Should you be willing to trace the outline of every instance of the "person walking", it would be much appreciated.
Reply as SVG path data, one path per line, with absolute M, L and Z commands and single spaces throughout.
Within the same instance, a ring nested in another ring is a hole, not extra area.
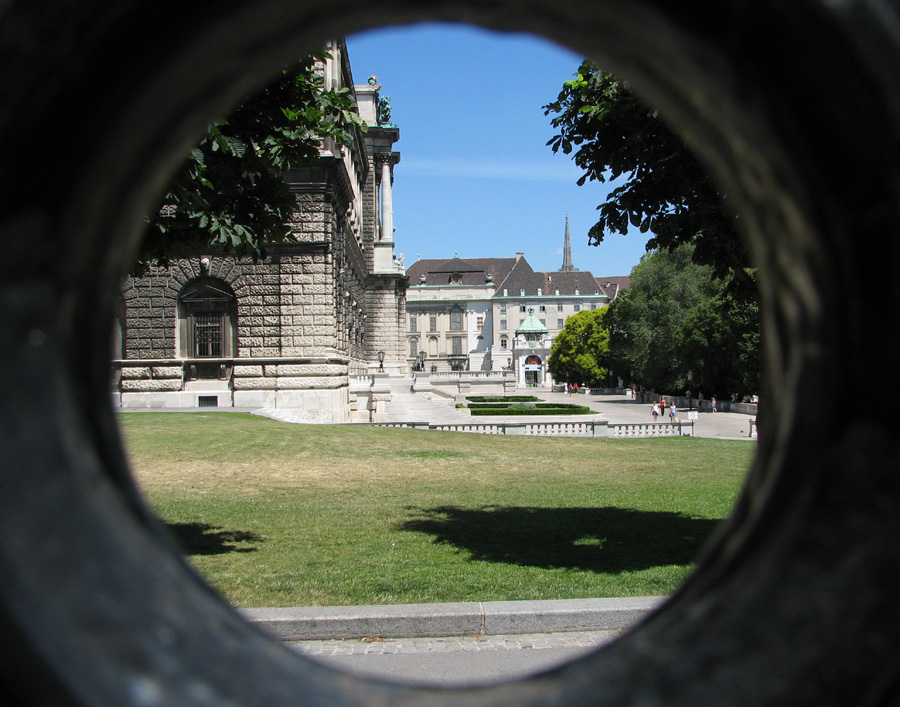
M 658 403 L 654 403 L 651 409 L 651 413 L 653 418 L 654 423 L 658 421 L 658 417 L 660 413 L 660 409 Z
M 698 393 L 698 411 L 702 411 L 703 405 L 704 396 L 702 392 L 702 391 Z
M 669 409 L 669 414 L 670 422 L 674 423 L 677 419 L 677 408 L 674 399 Z
M 712 412 L 714 413 L 717 412 L 717 399 L 715 395 L 713 395 L 711 399 Z

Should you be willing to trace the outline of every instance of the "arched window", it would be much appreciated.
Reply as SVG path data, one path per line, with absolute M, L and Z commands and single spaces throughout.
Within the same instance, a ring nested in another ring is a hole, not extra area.
M 230 286 L 222 280 L 208 277 L 191 281 L 183 289 L 178 299 L 179 332 L 179 354 L 187 358 L 226 358 L 234 355 L 234 339 L 236 327 L 236 298 Z

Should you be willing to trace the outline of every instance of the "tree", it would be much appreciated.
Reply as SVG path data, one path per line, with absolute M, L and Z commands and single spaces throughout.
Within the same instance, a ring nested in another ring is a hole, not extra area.
M 574 80 L 565 82 L 557 100 L 545 106 L 545 115 L 554 115 L 550 124 L 560 131 L 547 143 L 555 152 L 574 153 L 574 161 L 584 172 L 577 184 L 582 185 L 589 180 L 604 182 L 624 177 L 625 181 L 610 191 L 605 202 L 598 206 L 599 219 L 589 232 L 589 240 L 595 245 L 602 241 L 607 231 L 626 234 L 631 226 L 651 235 L 646 250 L 673 249 L 688 242 L 694 246 L 693 257 L 697 263 L 710 266 L 716 278 L 729 278 L 751 294 L 755 294 L 753 278 L 747 278 L 748 255 L 736 229 L 736 217 L 727 210 L 725 196 L 719 193 L 681 140 L 672 133 L 656 111 L 645 106 L 636 99 L 628 85 L 586 60 L 581 64 Z
M 149 218 L 142 250 L 134 270 L 139 275 L 153 262 L 164 265 L 172 258 L 194 255 L 212 246 L 239 256 L 264 257 L 266 244 L 282 242 L 290 236 L 289 219 L 296 205 L 284 176 L 287 171 L 314 164 L 325 138 L 348 146 L 365 126 L 357 112 L 350 88 L 325 89 L 320 65 L 331 56 L 323 50 L 284 70 L 278 80 L 241 104 L 227 119 L 218 120 L 188 156 L 176 175 L 157 212 Z
M 608 373 L 609 343 L 609 333 L 604 324 L 607 308 L 581 311 L 567 318 L 563 329 L 556 337 L 547 360 L 548 369 L 556 381 L 575 382 L 589 386 L 596 386 L 604 383 Z
M 684 245 L 673 250 L 655 251 L 645 256 L 631 273 L 631 287 L 610 305 L 606 321 L 610 331 L 610 362 L 618 369 L 631 372 L 634 382 L 646 388 L 669 392 L 679 392 L 689 388 L 696 392 L 702 389 L 709 393 L 754 392 L 758 390 L 759 365 L 758 360 L 759 330 L 758 312 L 755 301 L 732 297 L 726 280 L 714 279 L 711 267 L 693 262 L 693 245 Z

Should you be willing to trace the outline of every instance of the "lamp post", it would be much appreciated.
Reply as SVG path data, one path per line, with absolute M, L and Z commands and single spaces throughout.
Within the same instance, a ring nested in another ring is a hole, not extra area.
M 424 371 L 424 362 L 426 357 L 426 353 L 424 349 L 419 352 L 418 357 L 418 366 L 417 371 Z
M 382 350 L 378 352 L 379 370 L 383 372 L 383 365 L 385 356 L 385 352 Z

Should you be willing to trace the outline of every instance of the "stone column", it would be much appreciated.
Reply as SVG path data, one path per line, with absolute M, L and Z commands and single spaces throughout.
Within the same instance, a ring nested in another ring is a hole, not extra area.
M 380 175 L 379 179 L 381 191 L 380 220 L 380 230 L 378 238 L 374 244 L 373 261 L 373 270 L 375 274 L 395 273 L 397 269 L 393 260 L 393 206 L 392 193 L 393 165 L 399 162 L 399 153 L 393 152 L 375 153 L 374 158 L 375 165 L 381 168 L 375 173 Z
M 393 241 L 393 216 L 392 193 L 392 183 L 393 179 L 392 170 L 393 161 L 390 154 L 386 154 L 377 156 L 381 166 L 381 230 L 379 240 L 386 241 Z

